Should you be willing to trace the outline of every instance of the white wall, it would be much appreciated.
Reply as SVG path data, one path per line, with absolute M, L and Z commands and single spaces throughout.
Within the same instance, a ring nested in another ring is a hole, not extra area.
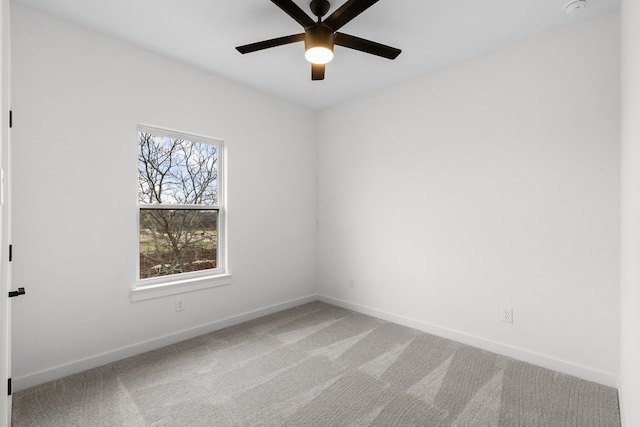
M 640 114 L 640 2 L 633 0 L 623 0 L 621 7 L 622 67 L 621 91 L 622 95 L 622 240 L 621 339 L 621 384 L 620 391 L 623 415 L 627 426 L 636 426 L 640 425 L 640 385 L 640 292 L 640 122 L 638 118 Z
M 13 323 L 14 374 L 19 388 L 128 353 L 112 351 L 187 330 L 246 313 L 314 295 L 316 275 L 316 168 L 315 139 L 316 113 L 248 89 L 14 4 L 12 9 L 14 144 L 14 287 L 24 286 L 28 293 L 14 302 Z M 226 141 L 228 166 L 228 212 L 229 264 L 234 283 L 230 286 L 185 294 L 186 311 L 175 313 L 173 297 L 130 304 L 129 295 L 136 275 L 136 201 L 137 169 L 136 126 L 139 122 L 220 138 Z
M 613 13 L 561 30 L 499 52 L 322 112 L 319 116 L 319 288 L 327 300 L 363 310 L 590 379 L 615 385 L 619 369 L 619 214 L 619 14 Z M 514 307 L 514 322 L 510 325 L 499 320 L 500 306 Z

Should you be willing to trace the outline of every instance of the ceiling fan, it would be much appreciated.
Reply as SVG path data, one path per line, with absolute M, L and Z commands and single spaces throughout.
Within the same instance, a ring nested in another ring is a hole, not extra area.
M 379 0 L 349 0 L 336 10 L 323 21 L 322 17 L 330 10 L 330 3 L 326 0 L 314 0 L 310 2 L 310 8 L 313 14 L 317 16 L 316 22 L 291 0 L 271 0 L 298 23 L 304 27 L 304 33 L 280 37 L 236 47 L 239 52 L 243 54 L 297 42 L 305 41 L 305 57 L 312 65 L 312 80 L 323 80 L 325 73 L 325 64 L 332 60 L 334 44 L 393 60 L 401 53 L 400 49 L 395 48 L 365 39 L 339 32 L 338 30 Z

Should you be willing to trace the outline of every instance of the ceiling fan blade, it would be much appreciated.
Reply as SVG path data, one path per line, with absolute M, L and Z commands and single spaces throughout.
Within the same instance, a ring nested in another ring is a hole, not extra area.
M 335 35 L 335 44 L 341 46 L 375 55 L 389 59 L 394 59 L 401 53 L 400 49 L 395 48 L 355 36 L 337 32 Z
M 305 37 L 305 33 L 300 33 L 302 34 L 291 35 L 258 42 L 236 47 L 236 48 L 240 53 L 244 54 L 261 50 L 297 42 L 304 41 Z
M 361 13 L 377 2 L 379 0 L 348 0 L 348 1 L 326 18 L 323 23 L 334 31 L 336 31 Z
M 324 79 L 325 71 L 325 64 L 311 64 L 312 66 L 312 80 L 322 80 Z
M 315 21 L 308 15 L 298 6 L 291 0 L 272 0 L 272 2 L 278 6 L 286 13 L 295 20 L 301 25 L 306 28 L 316 25 Z

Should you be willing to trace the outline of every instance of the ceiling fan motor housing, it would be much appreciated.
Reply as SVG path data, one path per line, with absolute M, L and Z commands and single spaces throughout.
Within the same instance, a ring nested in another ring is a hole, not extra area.
M 334 41 L 335 36 L 333 30 L 324 26 L 321 25 L 305 29 L 306 36 L 305 37 L 305 51 L 317 47 L 322 47 L 327 48 L 333 51 Z

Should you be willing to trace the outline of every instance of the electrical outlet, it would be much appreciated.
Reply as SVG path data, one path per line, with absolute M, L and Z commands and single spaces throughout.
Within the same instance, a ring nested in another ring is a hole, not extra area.
M 513 309 L 511 308 L 505 307 L 501 307 L 501 321 L 509 323 L 513 323 Z
M 184 296 L 177 296 L 175 299 L 175 312 L 182 311 L 185 309 L 185 305 Z

